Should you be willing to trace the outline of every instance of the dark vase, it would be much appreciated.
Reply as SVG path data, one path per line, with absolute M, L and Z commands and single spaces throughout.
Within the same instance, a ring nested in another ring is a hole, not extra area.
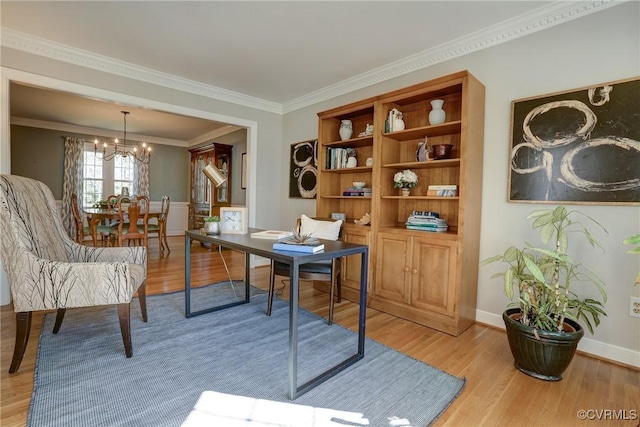
M 565 319 L 565 332 L 552 332 L 537 330 L 537 338 L 534 329 L 519 322 L 520 308 L 507 309 L 503 314 L 503 319 L 505 323 L 509 344 L 514 360 L 514 365 L 522 372 L 533 377 L 549 381 L 557 381 L 562 379 L 562 374 L 573 359 L 578 343 L 584 334 L 583 328 L 577 323 L 569 319 Z

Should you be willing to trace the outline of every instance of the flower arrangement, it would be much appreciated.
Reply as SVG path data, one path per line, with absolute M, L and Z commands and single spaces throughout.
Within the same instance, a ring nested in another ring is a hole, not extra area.
M 408 169 L 398 172 L 394 176 L 394 188 L 398 188 L 409 189 L 415 187 L 418 181 L 418 177 L 416 173 Z

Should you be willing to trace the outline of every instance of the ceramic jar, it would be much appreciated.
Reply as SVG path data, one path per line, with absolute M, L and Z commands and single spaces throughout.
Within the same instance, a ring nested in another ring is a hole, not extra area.
M 346 140 L 350 139 L 353 133 L 352 124 L 351 120 L 342 120 L 340 126 L 339 133 L 341 140 Z
M 445 101 L 441 99 L 431 100 L 432 111 L 429 114 L 429 121 L 430 125 L 436 125 L 444 123 L 446 116 L 445 112 L 442 107 Z
M 350 156 L 352 157 L 348 157 L 346 165 L 347 168 L 352 168 L 357 167 L 357 158 L 354 156 Z
M 211 235 L 219 235 L 220 233 L 220 222 L 204 222 L 204 229 L 206 234 Z
M 410 189 L 408 188 L 401 188 L 401 195 L 404 197 L 408 197 L 410 194 Z

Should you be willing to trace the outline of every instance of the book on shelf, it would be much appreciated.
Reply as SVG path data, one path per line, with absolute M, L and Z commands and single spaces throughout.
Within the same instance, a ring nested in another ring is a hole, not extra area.
M 316 243 L 315 245 L 295 243 L 287 243 L 283 240 L 273 244 L 273 249 L 276 250 L 296 252 L 309 253 L 316 253 L 324 250 L 324 244 L 320 243 Z
M 294 233 L 291 231 L 269 230 L 263 230 L 263 231 L 251 233 L 251 238 L 265 239 L 272 240 L 279 240 L 290 236 Z
M 428 190 L 455 190 L 457 189 L 457 185 L 428 185 Z
M 446 232 L 448 229 L 448 227 L 427 227 L 416 225 L 406 225 L 406 229 L 413 230 L 423 231 L 434 232 Z
M 343 196 L 371 196 L 372 194 L 372 189 L 370 188 L 366 188 L 350 187 L 343 191 Z
M 446 189 L 434 190 L 428 189 L 427 192 L 427 196 L 432 197 L 453 197 L 457 196 L 457 190 L 453 189 Z

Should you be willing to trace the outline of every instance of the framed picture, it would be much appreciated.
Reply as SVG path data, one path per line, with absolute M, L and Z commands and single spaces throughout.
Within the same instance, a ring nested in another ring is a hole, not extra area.
M 569 91 L 513 101 L 508 199 L 512 202 L 567 203 L 580 204 L 640 204 L 640 105 L 640 79 L 634 79 L 606 83 Z
M 246 189 L 246 184 L 247 164 L 247 158 L 246 153 L 242 153 L 241 170 L 241 189 Z
M 291 145 L 290 152 L 290 171 L 289 198 L 296 198 L 315 199 L 317 190 L 317 150 L 318 140 L 310 140 L 297 143 Z
M 248 222 L 247 207 L 220 207 L 221 229 L 221 233 L 226 234 L 248 234 Z

